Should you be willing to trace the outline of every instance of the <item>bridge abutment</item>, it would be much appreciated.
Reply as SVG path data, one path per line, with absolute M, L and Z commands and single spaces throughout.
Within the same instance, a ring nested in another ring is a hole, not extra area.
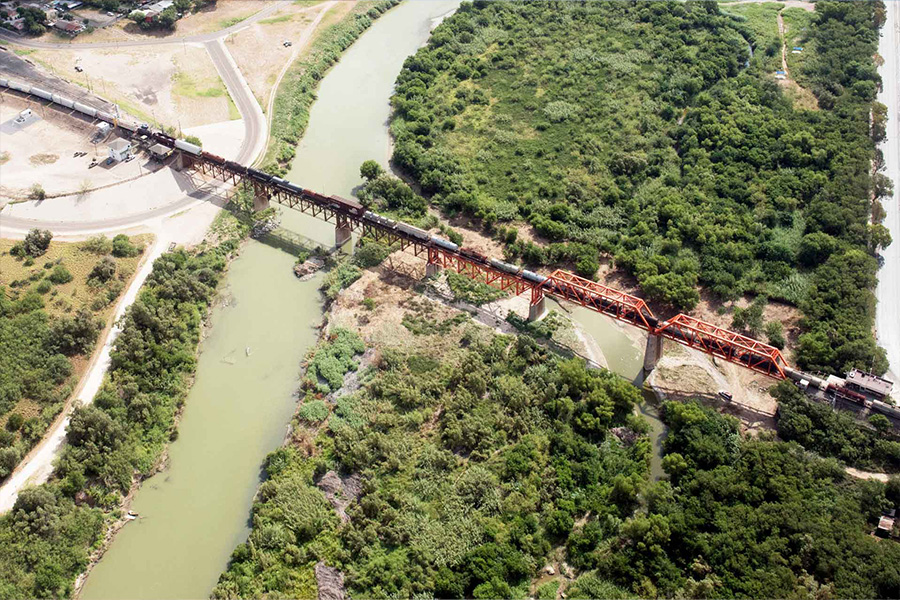
M 173 169 L 177 171 L 181 171 L 191 166 L 191 160 L 186 158 L 183 152 L 176 152 L 176 156 L 174 161 L 172 164 Z
M 534 322 L 543 318 L 546 313 L 546 299 L 543 295 L 536 301 L 531 303 L 529 309 L 528 322 Z
M 425 274 L 426 278 L 431 277 L 437 275 L 440 271 L 440 266 L 437 264 L 428 262 L 426 265 L 426 269 Z
M 647 340 L 645 350 L 643 368 L 646 373 L 650 373 L 656 366 L 663 354 L 664 348 L 664 339 L 661 335 L 655 334 L 649 334 Z

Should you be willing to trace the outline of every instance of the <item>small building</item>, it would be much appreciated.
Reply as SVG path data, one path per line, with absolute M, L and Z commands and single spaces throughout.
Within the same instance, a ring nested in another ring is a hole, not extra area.
M 74 21 L 59 20 L 54 23 L 54 28 L 67 35 L 75 36 L 86 28 L 82 23 Z
M 23 31 L 25 25 L 24 18 L 17 18 L 9 21 L 8 26 L 12 28 L 17 31 Z
M 786 72 L 782 70 L 777 70 L 775 73 L 775 78 L 781 80 L 787 79 L 786 78 Z
M 109 123 L 105 122 L 101 122 L 97 128 L 97 135 L 104 137 L 111 131 L 111 127 Z
M 876 534 L 882 537 L 890 537 L 894 528 L 895 518 L 889 515 L 885 515 L 880 518 L 878 525 L 876 529 Z
M 156 144 L 148 148 L 153 158 L 157 160 L 163 160 L 171 154 L 172 150 L 168 147 L 161 144 Z
M 879 400 L 890 395 L 892 390 L 893 382 L 877 376 L 873 374 L 864 372 L 857 369 L 854 369 L 846 374 L 846 383 L 848 387 L 856 391 L 873 396 Z
M 120 162 L 126 160 L 131 154 L 132 145 L 130 141 L 120 138 L 118 138 L 109 144 L 109 158 L 115 161 L 119 161 Z

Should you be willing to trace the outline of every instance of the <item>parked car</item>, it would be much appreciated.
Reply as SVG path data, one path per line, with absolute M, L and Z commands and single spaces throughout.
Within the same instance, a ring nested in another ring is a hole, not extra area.
M 290 40 L 286 40 L 282 43 L 284 47 L 288 47 L 292 46 L 292 42 Z
M 726 391 L 719 391 L 718 394 L 721 398 L 728 402 L 732 401 L 733 397 L 734 396 L 730 393 Z

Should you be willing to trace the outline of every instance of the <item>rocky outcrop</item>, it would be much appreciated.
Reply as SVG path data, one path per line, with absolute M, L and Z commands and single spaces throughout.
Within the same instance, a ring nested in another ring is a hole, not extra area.
M 362 488 L 360 475 L 356 474 L 345 477 L 341 477 L 334 471 L 329 471 L 322 476 L 316 484 L 319 489 L 323 492 L 326 498 L 332 505 L 339 516 L 342 522 L 349 522 L 350 518 L 345 512 L 347 507 L 359 497 Z
M 322 561 L 315 565 L 314 570 L 317 583 L 318 592 L 317 596 L 318 600 L 345 600 L 344 581 L 344 577 L 342 572 L 335 568 L 326 566 Z

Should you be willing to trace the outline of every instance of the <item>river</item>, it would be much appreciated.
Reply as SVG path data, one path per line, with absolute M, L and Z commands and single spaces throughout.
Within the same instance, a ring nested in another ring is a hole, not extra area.
M 168 469 L 143 483 L 132 506 L 141 517 L 123 528 L 88 578 L 80 596 L 86 599 L 207 598 L 235 546 L 246 539 L 253 496 L 259 483 L 264 456 L 280 445 L 295 407 L 294 395 L 301 358 L 317 339 L 314 327 L 323 317 L 317 279 L 298 283 L 291 271 L 293 256 L 251 240 L 230 267 L 221 299 L 212 310 L 208 337 L 202 342 L 195 383 L 188 394 L 177 441 L 170 445 Z M 307 129 L 288 178 L 308 188 L 349 196 L 360 183 L 359 164 L 372 158 L 387 167 L 391 150 L 387 125 L 394 82 L 405 58 L 424 43 L 437 19 L 459 5 L 458 0 L 407 2 L 386 13 L 356 42 L 322 81 Z M 618 323 L 578 307 L 571 314 L 597 342 L 614 371 L 640 385 L 643 346 L 629 338 Z M 334 243 L 334 226 L 295 211 L 281 210 L 283 228 L 328 247 Z M 663 430 L 651 405 L 640 406 L 653 428 L 652 440 L 658 445 Z M 660 475 L 658 451 L 653 458 L 652 473 Z
M 144 482 L 131 506 L 141 517 L 123 528 L 87 580 L 80 596 L 85 599 L 202 598 L 209 595 L 235 546 L 246 539 L 253 496 L 260 481 L 260 468 L 265 456 L 280 445 L 295 407 L 294 392 L 303 355 L 317 341 L 314 326 L 321 322 L 322 308 L 317 279 L 299 283 L 290 271 L 295 258 L 279 250 L 251 240 L 230 267 L 221 301 L 213 308 L 207 338 L 202 342 L 195 382 L 187 398 L 177 441 L 170 445 L 168 469 Z M 404 3 L 385 14 L 356 42 L 323 81 L 289 179 L 307 187 L 348 196 L 359 182 L 359 164 L 370 157 L 387 166 L 390 150 L 387 122 L 393 84 L 405 58 L 426 42 L 433 20 L 458 6 L 458 0 Z M 334 243 L 334 226 L 290 210 L 282 210 L 282 226 L 327 247 Z

